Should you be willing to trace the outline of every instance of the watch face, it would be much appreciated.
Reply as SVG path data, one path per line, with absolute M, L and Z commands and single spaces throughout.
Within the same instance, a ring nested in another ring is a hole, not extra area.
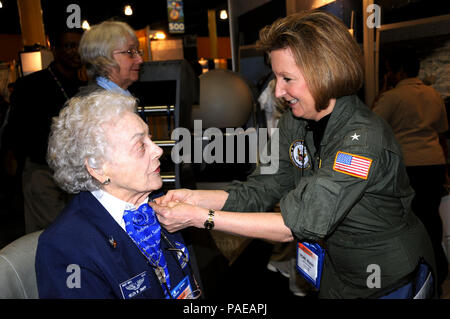
M 204 225 L 205 229 L 209 230 L 213 229 L 214 226 L 214 222 L 210 221 L 205 221 Z
M 214 228 L 214 210 L 210 209 L 209 211 L 208 218 L 204 223 L 204 225 L 205 229 L 210 230 Z

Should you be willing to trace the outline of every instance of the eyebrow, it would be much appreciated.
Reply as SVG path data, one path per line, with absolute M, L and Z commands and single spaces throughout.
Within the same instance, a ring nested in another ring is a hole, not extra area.
M 139 133 L 134 134 L 131 138 L 131 140 L 135 140 L 133 139 L 139 138 L 145 135 L 146 134 L 141 132 Z
M 150 134 L 149 131 L 149 129 L 147 125 L 142 133 L 142 131 L 134 134 L 131 138 L 130 140 L 132 140 L 132 141 L 136 139 L 136 138 L 140 138 L 142 137 Z

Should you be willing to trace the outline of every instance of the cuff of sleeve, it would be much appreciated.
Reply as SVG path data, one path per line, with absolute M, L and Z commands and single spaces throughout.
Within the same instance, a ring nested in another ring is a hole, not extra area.
M 235 206 L 236 200 L 236 196 L 234 191 L 225 189 L 225 190 L 229 195 L 224 205 L 221 210 L 226 211 L 237 211 Z

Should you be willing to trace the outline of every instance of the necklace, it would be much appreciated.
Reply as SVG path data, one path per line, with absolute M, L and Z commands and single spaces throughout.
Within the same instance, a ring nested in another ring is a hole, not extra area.
M 55 81 L 59 87 L 64 96 L 67 102 L 68 99 L 69 101 L 69 97 L 64 89 L 62 85 L 54 73 L 51 68 L 51 66 L 49 66 L 48 69 L 51 74 L 53 77 Z

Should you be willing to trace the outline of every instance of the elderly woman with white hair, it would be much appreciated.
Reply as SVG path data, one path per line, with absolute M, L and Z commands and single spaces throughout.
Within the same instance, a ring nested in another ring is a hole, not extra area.
M 76 194 L 52 225 L 47 228 L 39 238 L 36 257 L 36 269 L 39 298 L 193 298 L 200 296 L 200 290 L 192 272 L 189 253 L 180 233 L 169 233 L 162 229 L 152 209 L 148 204 L 150 194 L 162 186 L 159 161 L 162 151 L 151 139 L 147 126 L 136 113 L 136 102 L 134 98 L 110 91 L 101 91 L 70 99 L 59 116 L 54 118 L 50 135 L 47 159 L 50 166 L 54 171 L 54 179 L 63 190 Z
M 128 87 L 139 79 L 139 75 L 140 67 L 143 62 L 142 56 L 142 52 L 139 48 L 139 41 L 133 29 L 127 23 L 116 21 L 105 21 L 96 25 L 84 33 L 79 46 L 79 53 L 82 61 L 86 66 L 87 71 L 91 84 L 81 90 L 81 94 L 85 95 L 93 91 L 105 89 L 110 90 L 129 95 Z

